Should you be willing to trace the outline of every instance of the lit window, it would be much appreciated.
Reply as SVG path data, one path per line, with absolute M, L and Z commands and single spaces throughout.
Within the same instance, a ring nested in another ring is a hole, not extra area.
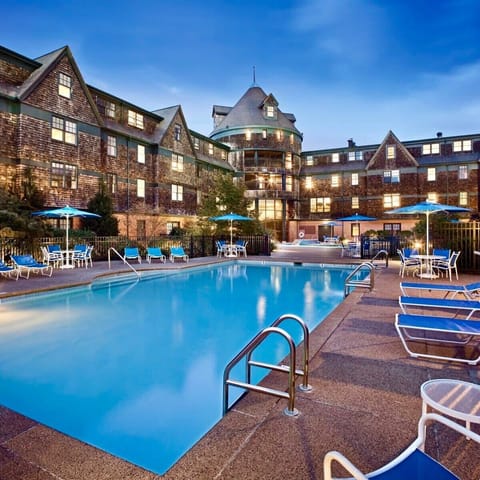
M 137 179 L 137 197 L 140 198 L 145 198 L 145 180 L 143 179 Z
M 226 155 L 227 156 L 225 151 L 223 150 L 221 150 L 221 157 L 224 161 L 226 159 Z
M 200 141 L 199 139 L 195 137 L 194 140 L 194 149 L 199 150 L 200 148 Z
M 54 188 L 77 189 L 77 167 L 73 165 L 64 164 L 55 162 L 52 162 L 51 169 L 51 187 Z
M 174 138 L 176 141 L 180 141 L 181 139 L 181 132 L 182 130 L 181 125 L 177 124 L 175 124 L 174 129 Z
M 422 154 L 424 155 L 439 154 L 440 152 L 440 144 L 438 143 L 434 143 L 432 144 L 424 144 L 422 147 Z
M 386 158 L 389 159 L 395 159 L 396 157 L 396 146 L 394 145 L 388 145 L 386 151 Z
M 171 189 L 171 199 L 174 201 L 183 201 L 183 186 L 179 185 L 172 184 Z
M 269 118 L 274 118 L 275 116 L 275 107 L 272 105 L 267 105 L 266 108 L 266 116 Z
M 292 169 L 292 154 L 291 152 L 287 152 L 285 158 L 285 169 L 290 170 Z
M 400 206 L 400 194 L 384 194 L 384 208 L 387 209 L 396 208 Z
M 291 134 L 290 135 L 290 144 L 293 145 L 294 143 L 294 137 L 293 133 Z
M 145 164 L 145 146 L 143 145 L 138 145 L 137 148 L 137 162 L 140 163 Z
M 469 138 L 469 140 L 462 140 L 454 141 L 453 144 L 453 151 L 456 152 L 467 151 L 471 151 L 472 149 L 472 142 Z
M 107 183 L 107 188 L 108 192 L 112 194 L 116 193 L 117 185 L 117 176 L 118 175 L 109 173 L 108 175 L 107 173 L 106 185 Z
M 69 144 L 76 145 L 77 139 L 77 127 L 76 123 L 68 121 L 58 117 L 52 117 L 51 139 L 62 141 Z
M 293 181 L 292 176 L 288 175 L 287 175 L 285 179 L 285 191 L 290 192 L 292 192 L 293 188 Z
M 72 78 L 69 76 L 63 73 L 59 73 L 58 80 L 58 94 L 66 98 L 71 98 L 72 88 Z
M 117 144 L 116 137 L 112 136 L 108 136 L 107 139 L 107 155 L 115 157 L 117 156 Z
M 214 148 L 213 144 L 209 144 L 208 147 L 208 153 L 209 155 L 213 155 L 214 153 Z
M 312 155 L 308 155 L 306 158 L 306 166 L 312 166 L 314 164 L 313 161 L 313 157 Z
M 267 139 L 267 131 L 268 130 L 264 129 L 262 131 L 262 137 L 263 139 Z
M 176 229 L 180 229 L 180 222 L 167 222 L 166 227 L 166 233 L 169 235 L 172 231 Z
M 310 201 L 310 212 L 313 213 L 326 213 L 330 212 L 331 206 L 331 199 L 328 197 L 320 197 L 316 198 L 311 198 Z
M 246 140 L 249 141 L 251 140 L 251 130 L 247 130 L 245 134 Z
M 351 182 L 352 186 L 358 186 L 359 184 L 359 174 L 357 173 L 352 173 Z
M 435 181 L 436 179 L 436 169 L 433 167 L 429 167 L 427 170 L 427 181 Z
M 384 171 L 384 183 L 399 183 L 400 181 L 400 175 L 399 170 L 390 170 L 388 171 Z
M 427 200 L 433 202 L 438 202 L 438 197 L 437 193 L 433 192 L 431 192 L 427 194 Z
M 338 152 L 336 153 L 332 153 L 332 160 L 331 158 L 332 163 L 339 163 L 340 159 L 339 157 L 339 153 Z
M 305 176 L 305 188 L 307 189 L 311 189 L 313 187 L 313 183 L 312 178 L 311 176 L 307 176 L 306 178 Z
M 334 174 L 331 178 L 331 186 L 335 188 L 340 186 L 340 179 L 339 175 Z
M 276 136 L 277 134 L 277 139 L 278 141 L 282 141 L 284 137 L 284 132 L 281 130 L 277 130 Z
M 463 192 L 459 192 L 459 205 L 462 206 L 467 206 L 468 204 L 468 192 L 467 192 L 461 191 Z
M 459 165 L 458 170 L 458 176 L 459 180 L 464 180 L 468 179 L 468 169 L 467 165 Z
M 171 167 L 172 171 L 184 172 L 184 159 L 182 155 L 174 154 L 172 154 L 172 160 Z
M 264 200 L 260 199 L 258 201 L 258 210 L 259 220 L 278 219 L 282 219 L 282 200 L 278 200 L 268 199 Z
M 128 125 L 138 128 L 143 130 L 144 126 L 144 120 L 143 115 L 131 110 L 128 110 Z
M 352 201 L 351 208 L 354 209 L 359 209 L 359 198 L 358 196 L 354 196 L 353 198 L 352 196 Z

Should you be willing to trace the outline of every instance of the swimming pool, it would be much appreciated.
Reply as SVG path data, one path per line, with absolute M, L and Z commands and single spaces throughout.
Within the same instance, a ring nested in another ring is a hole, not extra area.
M 38 295 L 0 304 L 0 403 L 49 426 L 157 473 L 163 473 L 220 419 L 222 410 L 222 376 L 225 365 L 254 335 L 285 312 L 300 315 L 311 330 L 343 300 L 343 281 L 352 269 L 276 264 L 264 266 L 250 262 L 236 262 L 213 267 L 201 267 L 175 273 L 170 272 L 133 282 L 105 282 L 54 294 Z M 287 353 L 284 343 L 266 343 L 265 352 L 269 361 L 279 362 Z M 301 334 L 293 329 L 289 332 L 299 341 Z

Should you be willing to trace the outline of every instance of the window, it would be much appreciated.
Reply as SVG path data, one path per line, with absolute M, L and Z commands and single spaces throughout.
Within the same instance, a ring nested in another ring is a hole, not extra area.
M 168 235 L 172 233 L 172 231 L 179 229 L 180 229 L 180 222 L 167 222 L 166 227 L 167 233 Z
M 468 204 L 468 192 L 467 192 L 461 191 L 463 192 L 459 192 L 459 205 L 462 206 L 467 206 Z
M 116 174 L 108 173 L 106 179 L 107 191 L 112 194 L 115 194 L 117 189 L 117 176 Z
M 383 228 L 384 231 L 389 232 L 392 234 L 395 234 L 395 232 L 400 232 L 401 230 L 401 224 L 399 223 L 384 223 Z
M 251 140 L 251 136 L 252 134 L 251 130 L 247 130 L 245 134 L 245 137 L 247 141 L 250 141 Z
M 400 207 L 400 194 L 384 194 L 384 208 L 387 209 L 395 208 Z
M 115 157 L 117 156 L 117 141 L 116 137 L 112 136 L 108 136 L 107 139 L 107 155 Z
M 105 115 L 111 118 L 115 118 L 116 108 L 114 103 L 107 101 L 105 103 Z
M 275 118 L 276 114 L 275 107 L 272 105 L 267 105 L 265 111 L 266 117 L 269 118 Z
M 398 169 L 394 170 L 384 171 L 384 183 L 399 183 L 400 181 L 400 174 Z
M 58 78 L 58 91 L 59 95 L 69 99 L 71 98 L 72 88 L 72 78 L 69 76 L 63 73 L 59 73 Z
M 354 196 L 353 198 L 352 196 L 352 200 L 351 207 L 353 209 L 359 209 L 359 198 L 358 196 Z
M 51 187 L 54 188 L 77 189 L 77 167 L 73 165 L 70 165 L 56 162 L 52 162 L 51 167 Z
M 213 155 L 214 153 L 214 148 L 213 144 L 209 144 L 208 147 L 208 153 L 209 155 Z
M 307 189 L 311 189 L 313 187 L 313 183 L 312 178 L 311 176 L 307 176 L 306 178 L 305 176 L 305 188 Z
M 176 141 L 180 141 L 181 140 L 181 136 L 182 128 L 180 124 L 175 124 L 174 129 L 174 138 Z
M 331 158 L 332 163 L 339 163 L 340 159 L 339 154 L 337 151 L 336 153 L 332 153 L 332 160 Z
M 284 137 L 284 133 L 283 130 L 277 130 L 276 136 L 277 134 L 277 139 L 278 141 L 282 141 Z
M 438 202 L 438 197 L 437 193 L 433 192 L 431 192 L 427 194 L 427 200 L 433 202 Z
M 143 130 L 144 126 L 144 120 L 143 115 L 131 110 L 128 110 L 128 125 L 138 128 Z
M 386 158 L 389 159 L 395 159 L 396 157 L 396 146 L 394 145 L 388 145 L 386 151 Z
M 294 143 L 294 137 L 293 133 L 291 134 L 290 135 L 290 144 L 293 145 Z
M 145 146 L 143 145 L 137 145 L 137 162 L 143 164 L 145 164 Z
M 194 140 L 194 148 L 195 150 L 199 150 L 200 148 L 200 141 L 199 139 L 195 137 Z
M 333 174 L 331 178 L 331 186 L 335 188 L 340 186 L 340 176 L 336 174 Z
M 171 189 L 171 199 L 174 201 L 183 201 L 183 186 L 179 185 L 172 184 Z
M 172 160 L 171 167 L 172 171 L 174 171 L 183 172 L 184 170 L 183 156 L 181 155 L 176 154 L 172 154 Z
M 436 179 L 436 169 L 433 167 L 429 167 L 427 170 L 427 181 L 435 181 Z
M 221 150 L 221 157 L 224 161 L 226 158 L 226 154 L 225 150 Z
M 363 160 L 363 152 L 361 151 L 350 151 L 348 154 L 348 160 L 351 161 L 359 160 Z
M 285 169 L 290 170 L 292 169 L 292 154 L 291 152 L 287 152 L 285 156 Z
M 137 179 L 137 197 L 140 198 L 145 198 L 145 180 L 143 179 Z
M 424 155 L 439 154 L 440 152 L 440 144 L 438 143 L 433 143 L 431 144 L 424 144 L 422 147 L 422 154 Z
M 468 179 L 468 169 L 467 165 L 459 165 L 458 170 L 458 176 L 459 180 L 464 180 Z
M 310 212 L 313 213 L 325 213 L 330 212 L 331 204 L 331 198 L 327 197 L 320 197 L 316 198 L 311 198 L 310 201 Z
M 352 173 L 351 180 L 351 185 L 354 186 L 358 186 L 359 184 L 359 174 L 357 173 Z
M 268 199 L 264 200 L 260 199 L 258 202 L 258 211 L 260 220 L 267 220 L 282 219 L 282 200 L 278 200 Z
M 52 117 L 52 123 L 51 138 L 55 140 L 61 141 L 69 144 L 76 145 L 77 141 L 77 127 L 76 123 L 57 117 Z
M 472 142 L 469 138 L 469 140 L 462 140 L 454 141 L 453 144 L 453 151 L 456 152 L 467 151 L 471 151 L 472 149 Z
M 312 155 L 308 155 L 306 158 L 306 166 L 313 166 L 314 162 L 313 161 L 313 157 Z
M 293 181 L 292 176 L 288 175 L 285 178 L 285 191 L 290 192 L 292 192 L 293 186 Z
M 267 139 L 267 131 L 268 130 L 264 129 L 262 131 L 262 137 L 263 139 Z

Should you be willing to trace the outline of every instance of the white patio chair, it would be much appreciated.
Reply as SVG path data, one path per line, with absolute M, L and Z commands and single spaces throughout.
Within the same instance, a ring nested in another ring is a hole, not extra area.
M 399 274 L 404 278 L 405 272 L 408 276 L 408 272 L 412 272 L 413 274 L 419 271 L 421 267 L 421 261 L 418 259 L 405 257 L 404 252 L 398 248 L 397 252 L 400 258 L 400 267 Z
M 433 266 L 432 264 L 433 269 L 437 271 L 438 273 L 443 275 L 443 273 L 448 274 L 450 282 L 452 279 L 452 271 L 454 271 L 458 281 L 457 261 L 460 255 L 461 251 L 457 252 L 453 251 L 448 259 L 444 260 L 438 260 L 434 261 Z

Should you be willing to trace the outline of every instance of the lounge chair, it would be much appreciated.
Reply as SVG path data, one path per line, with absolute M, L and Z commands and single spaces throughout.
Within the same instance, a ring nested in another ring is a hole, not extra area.
M 19 276 L 23 278 L 29 278 L 30 272 L 37 273 L 46 276 L 51 276 L 53 272 L 53 266 L 46 264 L 37 262 L 31 255 L 12 255 L 11 258 L 16 267 L 19 271 Z M 21 273 L 24 272 L 24 274 Z
M 480 310 L 480 301 L 472 300 L 450 299 L 444 299 L 428 297 L 411 297 L 399 296 L 399 304 L 403 313 L 408 313 L 407 308 L 413 307 L 414 308 L 430 309 L 453 310 L 460 310 L 467 314 L 466 319 L 470 319 L 472 315 Z
M 123 259 L 124 263 L 128 263 L 127 260 L 137 260 L 140 264 L 142 260 L 139 251 L 138 247 L 125 247 L 124 250 L 124 255 Z
M 147 247 L 147 250 L 146 259 L 149 264 L 154 259 L 160 259 L 161 262 L 164 263 L 166 262 L 166 257 L 162 252 L 160 248 L 161 247 Z
M 185 252 L 183 248 L 184 247 L 178 246 L 180 247 L 171 247 L 170 250 L 170 260 L 173 264 L 176 258 L 178 258 L 182 259 L 186 262 L 190 261 L 188 256 Z
M 248 243 L 248 241 L 242 240 L 237 240 L 235 244 L 237 252 L 237 254 L 242 254 L 242 252 L 244 256 L 247 257 L 247 251 L 246 247 Z
M 19 270 L 10 266 L 6 265 L 4 262 L 0 261 L 0 275 L 1 275 L 6 278 L 15 278 L 15 280 L 18 280 L 19 276 Z
M 423 295 L 425 291 L 432 292 L 445 292 L 444 298 L 453 298 L 458 294 L 462 294 L 468 299 L 473 299 L 480 296 L 480 282 L 474 282 L 469 284 L 461 285 L 438 284 L 434 283 L 406 282 L 400 282 L 400 288 L 404 296 L 411 296 L 409 294 L 411 290 L 418 291 Z
M 372 478 L 380 480 L 396 480 L 400 479 L 417 480 L 429 478 L 437 480 L 449 480 L 458 479 L 458 477 L 441 464 L 424 452 L 424 448 L 426 439 L 426 427 L 427 423 L 433 421 L 441 423 L 454 430 L 460 433 L 466 437 L 480 443 L 480 435 L 473 432 L 462 425 L 440 415 L 436 413 L 423 414 L 418 424 L 418 434 L 416 439 L 400 455 L 383 467 L 371 473 L 365 475 L 344 456 L 340 453 L 335 451 L 328 452 L 324 458 L 324 480 L 333 480 L 331 469 L 332 462 L 336 461 L 351 475 L 357 480 L 366 480 Z
M 454 357 L 449 356 L 445 353 L 444 355 L 428 353 L 428 349 L 424 352 L 413 351 L 410 346 L 411 345 L 419 342 L 425 344 L 442 344 L 464 346 L 471 344 L 477 345 L 480 340 L 480 322 L 470 320 L 433 316 L 401 314 L 396 314 L 395 327 L 400 337 L 401 342 L 410 356 L 434 359 L 455 361 L 474 365 L 478 364 L 480 360 L 480 353 L 478 348 L 474 349 L 477 353 L 477 357 L 472 359 L 462 358 L 457 350 Z

